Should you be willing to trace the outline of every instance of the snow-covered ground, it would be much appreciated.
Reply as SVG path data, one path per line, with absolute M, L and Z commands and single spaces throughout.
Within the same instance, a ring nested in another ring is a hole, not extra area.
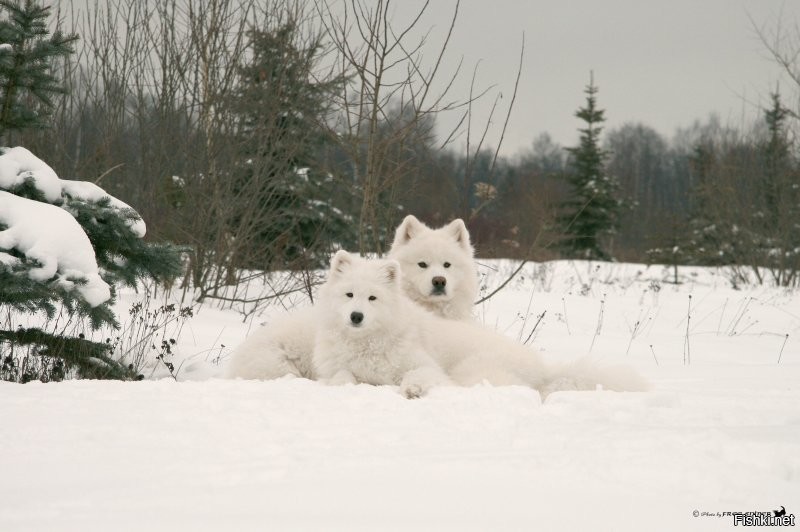
M 773 288 L 732 289 L 723 270 L 681 268 L 682 285 L 669 284 L 670 269 L 632 265 L 559 262 L 529 265 L 504 290 L 478 308 L 481 321 L 535 347 L 551 361 L 590 356 L 601 362 L 628 362 L 648 377 L 654 388 L 647 393 L 557 392 L 542 403 L 536 392 L 522 388 L 442 388 L 419 400 L 405 400 L 393 388 L 365 386 L 328 387 L 302 379 L 256 382 L 220 380 L 218 363 L 257 323 L 269 320 L 276 307 L 245 321 L 241 314 L 205 306 L 185 325 L 177 347 L 178 383 L 169 377 L 134 383 L 77 381 L 54 384 L 0 385 L 0 531 L 107 530 L 696 530 L 734 530 L 733 517 L 724 512 L 766 512 L 785 507 L 787 515 L 800 513 L 800 293 Z M 515 266 L 509 261 L 489 261 L 480 267 L 490 290 Z M 123 317 L 136 295 L 127 292 L 117 307 Z

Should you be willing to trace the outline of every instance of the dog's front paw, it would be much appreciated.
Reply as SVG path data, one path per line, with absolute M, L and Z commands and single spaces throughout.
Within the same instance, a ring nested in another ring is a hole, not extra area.
M 451 381 L 438 368 L 428 367 L 422 367 L 410 371 L 405 374 L 400 384 L 400 391 L 405 397 L 410 399 L 422 397 L 433 387 L 451 384 Z
M 403 383 L 401 383 L 400 390 L 401 394 L 405 397 L 409 399 L 413 399 L 421 397 L 426 391 L 420 383 L 409 382 L 405 382 L 405 378 Z

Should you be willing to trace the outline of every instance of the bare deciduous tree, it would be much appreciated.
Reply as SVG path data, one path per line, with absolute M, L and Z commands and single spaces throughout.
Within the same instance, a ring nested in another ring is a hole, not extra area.
M 336 50 L 335 63 L 341 73 L 342 85 L 336 105 L 337 111 L 327 125 L 346 155 L 361 195 L 358 226 L 359 252 L 383 251 L 387 229 L 396 225 L 398 213 L 391 208 L 394 189 L 401 180 L 414 170 L 411 146 L 431 125 L 429 119 L 445 112 L 458 111 L 461 117 L 453 131 L 445 135 L 439 149 L 449 145 L 467 123 L 467 160 L 470 160 L 471 104 L 490 90 L 474 91 L 463 97 L 453 97 L 453 87 L 461 72 L 461 60 L 447 73 L 445 57 L 457 21 L 459 6 L 457 1 L 440 44 L 432 43 L 432 31 L 421 28 L 430 2 L 425 3 L 402 24 L 394 23 L 391 0 L 372 2 L 353 0 L 335 5 L 325 0 L 317 0 L 315 5 L 327 35 Z M 480 152 L 491 120 L 490 116 L 474 154 Z M 514 100 L 513 96 L 509 105 L 509 114 Z
M 324 74 L 315 70 L 321 53 L 320 36 L 309 19 L 315 13 L 301 0 L 154 0 L 124 0 L 112 3 L 96 3 L 70 9 L 65 2 L 61 23 L 82 36 L 75 61 L 61 65 L 71 94 L 59 101 L 52 130 L 31 135 L 23 141 L 33 149 L 46 145 L 56 169 L 64 175 L 99 181 L 110 191 L 135 206 L 150 223 L 150 237 L 171 239 L 192 245 L 184 286 L 200 288 L 202 296 L 234 301 L 258 301 L 260 294 L 241 295 L 228 286 L 251 276 L 241 268 L 303 267 L 303 257 L 288 265 L 285 257 L 313 254 L 313 232 L 324 224 L 308 224 L 309 214 L 320 215 L 320 210 L 294 203 L 294 211 L 286 206 L 287 180 L 320 179 L 321 171 L 312 176 L 303 169 L 311 164 L 298 155 L 310 141 L 302 134 L 285 135 L 298 124 L 287 125 L 286 116 L 324 112 L 298 106 L 302 91 L 324 82 Z M 246 69 L 256 58 L 257 35 L 279 35 L 282 40 L 269 79 L 256 80 Z M 258 121 L 244 109 L 249 105 L 271 115 L 275 119 Z M 298 247 L 297 227 L 303 227 L 303 246 Z M 309 129 L 319 120 L 310 117 Z M 301 285 L 309 276 L 300 275 Z

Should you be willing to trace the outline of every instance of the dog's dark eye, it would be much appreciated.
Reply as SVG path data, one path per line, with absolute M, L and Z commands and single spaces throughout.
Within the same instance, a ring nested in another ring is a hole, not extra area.
M 424 269 L 428 266 L 426 262 L 419 262 L 418 265 L 419 267 Z
M 352 298 L 353 297 L 353 293 L 352 292 L 348 292 L 347 294 L 346 292 L 346 296 L 349 298 Z
M 376 296 L 370 295 L 368 299 L 370 300 L 368 301 L 375 301 L 377 299 Z
M 443 266 L 445 267 L 443 268 L 448 268 L 452 265 L 448 262 L 444 262 Z

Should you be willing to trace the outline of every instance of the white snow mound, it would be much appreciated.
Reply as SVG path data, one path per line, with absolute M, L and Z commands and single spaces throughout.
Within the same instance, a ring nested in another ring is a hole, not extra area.
M 109 286 L 101 279 L 92 245 L 79 223 L 66 211 L 56 206 L 19 197 L 4 191 L 0 191 L 0 222 L 9 227 L 0 232 L 0 249 L 8 250 L 15 249 L 29 258 L 41 262 L 41 267 L 30 270 L 29 275 L 32 280 L 45 281 L 56 278 L 58 283 L 67 288 L 76 290 L 90 306 L 95 307 L 109 300 L 111 295 Z M 76 284 L 74 280 L 84 279 L 86 284 Z M 5 258 L 14 258 L 3 252 Z
M 29 177 L 33 179 L 37 189 L 43 193 L 47 201 L 52 203 L 60 199 L 62 194 L 61 181 L 52 168 L 32 154 L 29 150 L 23 147 L 5 148 L 5 152 L 0 155 L 0 188 L 7 189 L 21 184 Z
M 68 180 L 61 180 L 51 167 L 23 147 L 5 148 L 0 158 L 0 189 L 7 189 L 22 184 L 28 177 L 32 178 L 37 189 L 41 191 L 48 202 L 53 203 L 59 200 L 66 194 L 73 198 L 88 201 L 98 201 L 104 198 L 108 198 L 113 206 L 119 209 L 133 209 L 127 204 L 109 194 L 105 190 L 91 182 Z M 139 216 L 136 220 L 128 220 L 128 225 L 137 237 L 142 238 L 146 232 L 146 224 Z

